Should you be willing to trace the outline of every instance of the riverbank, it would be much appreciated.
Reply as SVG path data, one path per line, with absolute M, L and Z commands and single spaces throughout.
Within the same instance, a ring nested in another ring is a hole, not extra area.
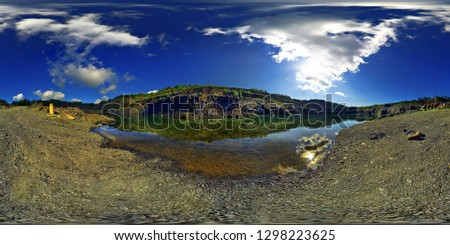
M 103 148 L 104 139 L 99 135 L 89 132 L 92 125 L 71 120 L 61 119 L 46 116 L 44 112 L 26 108 L 0 109 L 0 164 L 0 222 L 41 224 L 58 223 L 304 223 L 448 223 L 450 219 L 449 187 L 448 182 L 450 157 L 447 149 L 450 144 L 450 110 L 420 112 L 375 120 L 343 130 L 337 136 L 335 146 L 323 160 L 323 166 L 316 171 L 310 171 L 307 178 L 298 174 L 255 178 L 233 179 L 212 179 L 180 171 L 173 171 L 171 162 L 167 159 L 143 157 L 126 150 Z M 403 129 L 421 130 L 426 136 L 424 141 L 408 141 L 403 133 Z

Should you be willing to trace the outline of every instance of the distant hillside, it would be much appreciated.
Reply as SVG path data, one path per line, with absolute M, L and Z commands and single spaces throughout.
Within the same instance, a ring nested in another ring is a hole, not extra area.
M 344 109 L 343 105 L 328 102 L 321 100 L 297 100 L 285 95 L 277 94 L 271 94 L 266 91 L 255 89 L 233 88 L 220 86 L 200 85 L 186 85 L 166 88 L 158 91 L 147 94 L 139 94 L 115 97 L 112 101 L 123 104 L 125 108 L 138 108 L 142 105 L 151 104 L 154 106 L 147 108 L 148 112 L 158 114 L 166 114 L 179 112 L 185 115 L 203 110 L 203 116 L 210 117 L 221 117 L 225 115 L 226 117 L 235 116 L 242 114 L 264 115 L 275 114 L 304 114 L 312 111 L 322 113 L 326 111 L 331 112 L 333 108 Z M 168 103 L 172 108 L 168 108 Z
M 176 96 L 194 96 L 199 97 L 200 100 L 204 100 L 208 97 L 225 97 L 223 96 L 238 98 L 249 98 L 262 99 L 268 96 L 268 92 L 264 90 L 254 89 L 234 88 L 221 86 L 205 85 L 178 85 L 174 87 L 168 87 L 161 90 L 145 94 L 141 94 L 127 95 L 125 103 L 127 105 L 135 103 L 140 103 L 147 102 L 147 103 L 160 101 Z M 294 100 L 288 96 L 277 94 L 269 94 L 272 96 L 272 100 L 277 101 L 280 103 L 289 103 Z M 113 101 L 120 102 L 122 101 L 122 95 L 113 99 Z
M 192 113 L 200 108 L 214 109 L 214 105 L 224 108 L 224 113 L 228 116 L 232 116 L 233 110 L 239 109 L 241 113 L 248 114 L 267 115 L 275 113 L 280 114 L 305 114 L 313 112 L 324 113 L 338 113 L 342 108 L 343 115 L 359 115 L 370 118 L 378 118 L 419 111 L 450 108 L 450 97 L 444 96 L 436 97 L 432 98 L 426 97 L 416 100 L 360 107 L 347 107 L 340 104 L 327 102 L 323 100 L 298 100 L 285 95 L 268 93 L 267 91 L 256 89 L 233 88 L 221 86 L 203 85 L 179 85 L 181 86 L 169 87 L 161 90 L 146 94 L 139 94 L 115 97 L 112 101 L 122 104 L 123 102 L 125 108 L 135 108 L 148 103 L 155 105 L 151 108 L 147 108 L 150 113 L 163 114 L 167 114 L 171 112 L 168 107 L 164 107 L 163 104 L 169 104 L 173 107 L 169 108 L 176 111 L 182 110 L 184 114 Z M 223 115 L 207 115 L 207 117 L 214 117 Z
M 346 113 L 351 114 L 361 114 L 368 115 L 379 118 L 413 112 L 418 111 L 422 111 L 440 109 L 450 109 L 450 97 L 446 96 L 438 96 L 433 98 L 427 97 L 417 99 L 419 100 L 404 101 L 400 102 L 377 105 L 368 106 L 360 107 L 347 107 Z
M 419 111 L 450 108 L 450 96 L 440 96 L 432 98 L 426 97 L 416 100 L 360 107 L 347 107 L 340 104 L 327 102 L 323 100 L 298 100 L 285 95 L 268 93 L 267 91 L 256 89 L 235 88 L 209 85 L 181 85 L 173 87 L 168 87 L 155 92 L 118 96 L 108 101 L 104 101 L 99 104 L 61 101 L 27 101 L 15 102 L 10 105 L 5 100 L 0 100 L 0 108 L 5 108 L 11 106 L 31 106 L 40 105 L 47 106 L 51 102 L 57 107 L 65 108 L 72 107 L 80 109 L 88 113 L 102 114 L 102 107 L 108 102 L 114 102 L 120 104 L 124 110 L 136 109 L 140 110 L 147 104 L 154 105 L 144 109 L 150 113 L 160 114 L 179 113 L 186 117 L 202 108 L 204 117 L 208 118 L 237 116 L 241 114 L 262 115 L 276 114 L 280 115 L 293 114 L 324 113 L 337 113 L 342 110 L 344 116 L 360 116 L 364 118 L 378 118 Z

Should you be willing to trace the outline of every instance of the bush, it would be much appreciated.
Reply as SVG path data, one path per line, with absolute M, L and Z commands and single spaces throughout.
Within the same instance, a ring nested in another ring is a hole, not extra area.
M 0 106 L 9 106 L 9 103 L 7 101 L 0 99 Z
M 28 99 L 24 99 L 24 100 L 16 102 L 13 102 L 12 105 L 17 106 L 29 106 L 33 103 L 29 100 Z

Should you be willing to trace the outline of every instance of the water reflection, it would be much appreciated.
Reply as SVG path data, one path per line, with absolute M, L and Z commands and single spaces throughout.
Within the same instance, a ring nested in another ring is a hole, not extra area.
M 333 141 L 325 135 L 321 136 L 317 133 L 312 134 L 314 135 L 308 136 L 304 136 L 299 139 L 299 144 L 296 149 L 296 151 L 300 156 L 301 158 L 307 160 L 307 167 L 315 168 L 317 163 L 323 156 L 325 151 L 329 149 Z
M 259 138 L 276 133 L 288 131 L 297 128 L 306 128 L 310 129 L 331 128 L 336 124 L 346 128 L 346 123 L 350 121 L 363 121 L 364 118 L 357 116 L 351 116 L 316 114 L 310 115 L 291 115 L 286 118 L 258 116 L 249 118 L 235 119 L 217 119 L 195 120 L 182 120 L 172 117 L 150 117 L 148 118 L 134 117 L 122 119 L 116 119 L 116 124 L 110 125 L 123 131 L 150 132 L 167 138 L 183 140 L 211 142 L 224 139 L 251 138 Z
M 317 128 L 297 127 L 278 132 L 257 136 L 237 138 L 219 139 L 206 142 L 199 140 L 171 138 L 157 132 L 141 132 L 123 131 L 108 127 L 101 127 L 93 131 L 111 140 L 109 147 L 126 148 L 136 150 L 142 153 L 174 160 L 174 170 L 180 170 L 199 173 L 203 175 L 213 177 L 273 174 L 287 174 L 305 169 L 309 166 L 314 168 L 314 165 L 332 145 L 336 133 L 341 129 L 361 122 L 351 120 L 343 122 L 332 124 L 327 127 Z M 183 133 L 177 131 L 177 136 Z

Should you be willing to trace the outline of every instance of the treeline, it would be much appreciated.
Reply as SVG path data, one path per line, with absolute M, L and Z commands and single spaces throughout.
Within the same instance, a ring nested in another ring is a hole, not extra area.
M 446 102 L 450 101 L 450 97 L 448 96 L 436 96 L 434 97 L 422 97 L 417 100 L 420 102 L 435 100 L 437 102 Z M 404 101 L 407 102 L 409 101 Z
M 201 97 L 204 96 L 222 96 L 245 97 L 262 98 L 268 96 L 270 93 L 264 90 L 253 88 L 241 88 L 229 87 L 213 85 L 202 85 L 194 84 L 192 85 L 178 85 L 171 87 L 166 87 L 162 89 L 152 93 L 144 94 L 134 94 L 126 96 L 129 103 L 131 104 L 144 101 L 154 101 L 163 99 L 178 95 L 193 95 Z M 292 101 L 292 98 L 288 96 L 280 94 L 275 94 L 271 93 L 270 95 L 277 98 L 277 100 L 282 101 L 288 102 Z M 121 101 L 122 95 L 112 99 L 115 101 Z
M 0 107 L 8 107 L 9 105 L 9 103 L 7 101 L 0 99 Z
M 422 105 L 430 103 L 441 103 L 450 102 L 450 97 L 448 96 L 437 96 L 433 97 L 423 97 L 419 98 L 416 100 L 406 100 L 398 102 L 389 103 L 383 104 L 376 104 L 368 106 L 363 106 L 359 108 L 367 109 L 379 107 L 386 107 L 401 106 L 418 105 Z
M 29 106 L 38 105 L 47 106 L 51 103 L 55 105 L 54 106 L 63 108 L 72 107 L 80 108 L 80 109 L 84 108 L 88 108 L 97 109 L 102 107 L 102 106 L 107 102 L 103 101 L 99 104 L 90 103 L 74 102 L 55 100 L 49 100 L 45 101 L 41 100 L 31 100 L 25 99 L 21 101 L 17 101 L 13 102 L 10 104 L 5 100 L 0 99 L 0 107 L 22 106 Z
M 0 106 L 4 107 L 15 106 L 29 106 L 35 103 L 37 102 L 26 99 L 19 101 L 15 101 L 10 104 L 5 100 L 0 99 Z
M 166 87 L 159 91 L 174 91 L 174 90 L 180 93 L 181 92 L 185 92 L 190 90 L 207 88 L 223 90 L 229 92 L 249 91 L 251 92 L 258 93 L 269 93 L 265 90 L 264 90 L 253 88 L 248 89 L 242 88 L 237 88 L 222 86 L 206 84 L 207 85 L 192 84 L 190 85 L 178 85 L 171 87 Z
M 237 97 L 241 97 L 247 94 L 268 94 L 267 90 L 262 90 L 254 88 L 247 89 L 243 88 L 238 88 L 221 86 L 213 85 L 202 85 L 195 84 L 191 85 L 178 85 L 171 87 L 167 87 L 160 90 L 154 93 L 146 95 L 148 98 L 155 97 L 168 97 L 180 94 L 199 94 L 206 93 L 213 96 L 230 95 Z

